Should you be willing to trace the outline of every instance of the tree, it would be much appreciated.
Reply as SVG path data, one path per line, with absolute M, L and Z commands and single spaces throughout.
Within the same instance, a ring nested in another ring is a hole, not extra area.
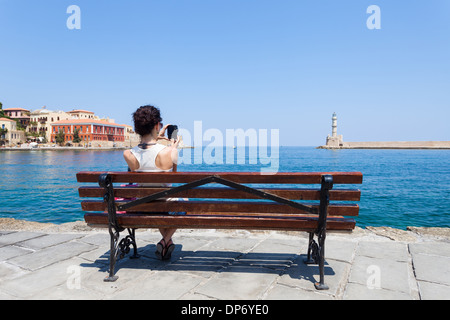
M 0 145 L 3 145 L 4 144 L 3 140 L 5 140 L 6 133 L 8 132 L 8 129 L 4 128 L 5 129 L 1 128 L 0 129 L 0 143 L 1 141 Z
M 5 117 L 6 117 L 2 108 L 2 104 L 0 101 L 0 118 Z
M 79 136 L 79 132 L 80 130 L 76 128 L 75 127 L 73 134 L 73 143 L 78 143 L 82 141 L 80 137 Z
M 0 138 L 4 139 L 3 138 L 3 136 L 7 134 L 6 133 L 8 132 L 8 129 L 4 128 L 5 129 L 1 128 L 0 129 Z
M 56 143 L 60 144 L 58 145 L 63 145 L 65 141 L 65 133 L 61 130 L 60 129 L 58 133 L 57 133 L 55 137 Z
M 42 132 L 40 135 L 41 138 L 44 138 L 40 141 L 43 143 L 47 143 L 48 142 L 46 136 L 45 132 Z

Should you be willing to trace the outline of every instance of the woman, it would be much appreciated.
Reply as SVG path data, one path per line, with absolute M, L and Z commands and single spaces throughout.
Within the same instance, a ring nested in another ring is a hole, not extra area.
M 140 172 L 161 172 L 176 171 L 178 155 L 177 149 L 180 139 L 172 140 L 172 146 L 165 146 L 156 142 L 161 139 L 170 140 L 164 137 L 168 125 L 163 127 L 161 121 L 160 110 L 153 106 L 147 105 L 139 108 L 133 113 L 133 117 L 135 132 L 141 136 L 141 143 L 137 146 L 129 150 L 124 151 L 124 157 L 131 171 Z M 176 230 L 171 228 L 161 228 L 160 232 L 163 237 L 156 247 L 157 248 L 155 253 L 159 259 L 164 260 L 170 259 L 171 254 L 175 247 L 172 237 Z M 168 214 L 185 214 L 183 213 L 174 213 L 172 212 Z

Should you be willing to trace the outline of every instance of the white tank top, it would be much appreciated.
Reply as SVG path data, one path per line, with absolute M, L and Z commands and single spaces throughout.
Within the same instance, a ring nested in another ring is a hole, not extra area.
M 159 169 L 156 165 L 155 161 L 157 156 L 161 150 L 167 147 L 158 143 L 146 149 L 143 149 L 138 146 L 135 147 L 130 150 L 133 155 L 135 156 L 139 163 L 139 168 L 135 172 L 170 172 L 172 169 L 165 170 Z M 139 184 L 140 186 L 153 187 L 171 187 L 171 184 L 163 183 L 142 183 L 144 184 Z M 167 198 L 166 201 L 175 201 L 179 200 L 179 198 Z
M 130 150 L 131 152 L 136 158 L 139 164 L 139 168 L 135 172 L 168 172 L 172 169 L 166 170 L 162 170 L 157 167 L 155 162 L 156 158 L 160 151 L 167 147 L 161 144 L 160 144 L 156 144 L 146 149 L 141 149 L 138 145 Z

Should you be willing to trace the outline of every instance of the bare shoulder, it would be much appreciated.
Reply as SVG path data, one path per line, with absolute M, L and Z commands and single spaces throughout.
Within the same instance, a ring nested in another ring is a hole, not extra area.
M 157 167 L 163 170 L 167 170 L 172 169 L 174 162 L 173 164 L 172 155 L 172 149 L 174 149 L 170 147 L 166 147 L 159 152 L 155 162 L 156 162 Z
M 138 169 L 139 167 L 139 163 L 138 161 L 131 151 L 132 150 L 126 150 L 123 152 L 123 156 L 129 167 L 131 171 L 134 171 Z
M 123 152 L 123 156 L 126 161 L 131 160 L 133 158 L 135 158 L 131 151 L 132 150 L 126 150 Z

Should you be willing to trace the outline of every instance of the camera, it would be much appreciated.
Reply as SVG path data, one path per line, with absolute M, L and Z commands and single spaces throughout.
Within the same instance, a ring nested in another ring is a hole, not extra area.
M 171 139 L 177 140 L 178 134 L 178 126 L 176 125 L 170 125 L 167 127 L 168 133 L 168 138 Z

